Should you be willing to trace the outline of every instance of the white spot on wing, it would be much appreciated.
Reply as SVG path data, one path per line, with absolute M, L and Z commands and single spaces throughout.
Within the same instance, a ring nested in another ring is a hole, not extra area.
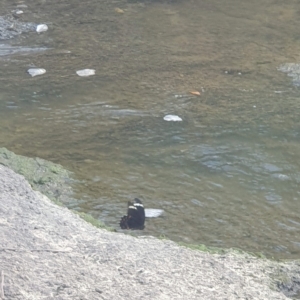
M 130 209 L 134 209 L 137 210 L 137 208 L 133 206 L 129 206 L 128 208 Z

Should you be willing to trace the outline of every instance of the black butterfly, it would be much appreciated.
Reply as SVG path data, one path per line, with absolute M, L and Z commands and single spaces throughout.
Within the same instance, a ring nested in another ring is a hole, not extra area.
M 121 219 L 120 223 L 120 227 L 123 229 L 140 229 L 140 230 L 144 229 L 145 215 L 145 211 L 142 203 L 140 199 L 136 198 L 135 198 L 133 202 L 129 201 L 128 200 L 128 205 L 127 216 L 123 216 Z

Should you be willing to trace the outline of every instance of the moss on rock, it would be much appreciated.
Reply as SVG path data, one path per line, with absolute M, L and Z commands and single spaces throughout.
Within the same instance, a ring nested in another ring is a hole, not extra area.
M 17 155 L 5 148 L 0 148 L 0 164 L 8 167 L 17 173 L 23 175 L 35 190 L 37 190 L 44 194 L 52 200 L 58 202 L 68 203 L 71 199 L 72 190 L 70 184 L 75 181 L 71 177 L 71 173 L 62 167 L 62 166 L 40 158 L 31 158 L 20 155 Z

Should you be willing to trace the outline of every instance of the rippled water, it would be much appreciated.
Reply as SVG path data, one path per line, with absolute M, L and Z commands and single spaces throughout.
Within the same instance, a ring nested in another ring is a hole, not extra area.
M 281 63 L 294 62 L 299 58 L 297 3 L 283 4 L 272 1 L 213 1 L 155 2 L 91 1 L 74 1 L 70 4 L 59 1 L 44 2 L 24 1 L 28 6 L 22 18 L 26 21 L 49 24 L 49 31 L 43 34 L 29 33 L 9 42 L 16 49 L 44 49 L 36 54 L 29 51 L 0 58 L 2 72 L 0 76 L 0 144 L 19 154 L 40 157 L 62 164 L 81 181 L 75 188 L 78 201 L 67 206 L 87 212 L 116 228 L 120 217 L 126 212 L 126 202 L 134 197 L 142 197 L 147 208 L 156 208 L 165 210 L 163 217 L 147 220 L 145 231 L 134 233 L 166 237 L 178 241 L 224 247 L 236 247 L 251 251 L 262 252 L 269 256 L 292 258 L 299 257 L 300 247 L 299 189 L 300 173 L 299 117 L 300 113 L 299 91 L 287 76 L 276 70 Z M 47 69 L 47 74 L 32 79 L 25 71 L 33 66 Z M 96 75 L 88 78 L 79 78 L 75 72 L 86 67 L 96 69 Z M 162 119 L 167 113 L 182 117 L 183 122 L 167 122 Z M 16 8 L 6 0 L 0 7 L 8 11 Z M 200 90 L 201 97 L 190 95 L 190 90 Z M 117 13 L 116 8 L 123 9 L 124 13 Z

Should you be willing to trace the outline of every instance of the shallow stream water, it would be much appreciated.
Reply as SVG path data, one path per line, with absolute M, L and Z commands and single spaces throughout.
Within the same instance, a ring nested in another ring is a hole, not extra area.
M 282 2 L 273 0 L 249 1 L 218 0 L 156 1 L 38 1 L 20 1 L 27 7 L 21 17 L 23 21 L 48 24 L 48 32 L 39 34 L 32 32 L 2 43 L 0 50 L 13 46 L 17 51 L 0 56 L 1 73 L 0 78 L 0 145 L 18 154 L 33 157 L 37 156 L 60 164 L 72 171 L 79 182 L 75 187 L 77 202 L 65 204 L 72 208 L 89 213 L 117 229 L 120 217 L 125 213 L 128 200 L 140 196 L 146 207 L 164 209 L 164 216 L 147 220 L 145 230 L 134 234 L 162 236 L 176 241 L 222 247 L 235 247 L 279 258 L 298 258 L 300 253 L 299 183 L 300 179 L 300 92 L 286 75 L 277 70 L 280 64 L 300 61 L 299 12 L 297 1 Z M 47 69 L 47 74 L 31 78 L 25 71 L 33 66 Z M 75 71 L 86 68 L 96 69 L 96 75 L 88 78 L 77 77 Z M 4 0 L 0 5 L 1 11 L 11 12 L 19 4 Z M 183 122 L 167 122 L 162 119 L 167 113 L 182 117 Z M 200 91 L 200 97 L 189 94 L 194 90 Z

